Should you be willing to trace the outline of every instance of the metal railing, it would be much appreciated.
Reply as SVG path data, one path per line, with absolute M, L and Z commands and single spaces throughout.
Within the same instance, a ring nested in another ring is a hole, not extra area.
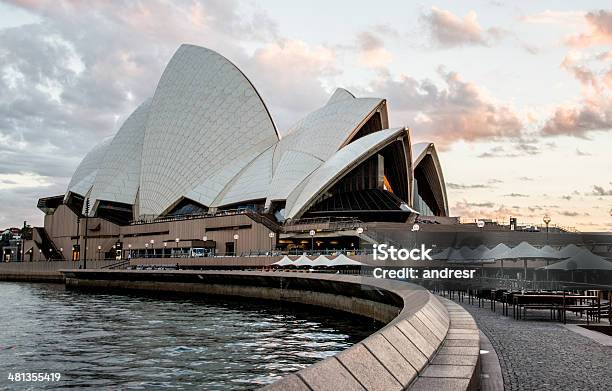
M 131 225 L 137 225 L 177 221 L 197 219 L 206 218 L 210 218 L 222 216 L 227 216 L 244 214 L 253 213 L 261 213 L 263 210 L 260 208 L 240 208 L 238 209 L 219 210 L 214 212 L 208 212 L 196 214 L 188 214 L 176 215 L 147 219 L 133 220 L 128 223 Z

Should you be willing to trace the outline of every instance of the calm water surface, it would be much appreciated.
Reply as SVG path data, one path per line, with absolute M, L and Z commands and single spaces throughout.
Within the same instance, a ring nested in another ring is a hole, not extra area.
M 90 294 L 66 291 L 62 285 L 14 283 L 0 282 L 0 389 L 98 389 L 105 390 L 204 389 L 208 390 L 253 389 L 336 353 L 364 338 L 380 326 L 369 320 L 317 308 L 270 302 L 239 301 L 235 299 L 202 301 L 180 298 L 163 298 L 124 295 Z M 60 382 L 14 383 L 7 379 L 10 372 L 58 372 L 62 375 Z

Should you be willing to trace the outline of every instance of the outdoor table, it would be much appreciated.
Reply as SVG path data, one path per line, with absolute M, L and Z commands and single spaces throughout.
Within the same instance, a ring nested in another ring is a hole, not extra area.
M 549 304 L 556 308 L 559 313 L 559 319 L 565 323 L 566 305 L 578 299 L 581 303 L 586 300 L 597 301 L 599 304 L 599 297 L 595 296 L 576 295 L 558 294 L 512 294 L 513 306 L 513 317 L 518 320 L 520 316 L 520 306 L 523 305 L 523 306 L 531 304 Z M 589 322 L 589 317 L 587 311 L 587 325 Z M 584 309 L 588 311 L 588 306 Z

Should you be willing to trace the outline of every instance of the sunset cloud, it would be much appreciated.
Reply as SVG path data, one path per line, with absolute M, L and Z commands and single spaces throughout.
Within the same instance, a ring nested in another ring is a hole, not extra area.
M 419 80 L 405 75 L 395 79 L 385 74 L 371 85 L 371 91 L 379 96 L 385 96 L 393 103 L 394 117 L 398 117 L 406 124 L 419 124 L 415 133 L 423 134 L 443 148 L 458 140 L 473 141 L 520 137 L 523 125 L 518 116 L 510 106 L 494 101 L 484 90 L 474 83 L 462 79 L 457 72 L 448 71 L 441 67 L 437 71 L 444 84 L 440 87 L 430 80 L 426 79 Z
M 578 47 L 587 47 L 595 45 L 603 45 L 612 43 L 612 12 L 607 10 L 600 10 L 589 12 L 584 16 L 587 22 L 589 31 L 581 34 L 569 37 L 566 42 L 571 46 Z
M 434 44 L 446 48 L 471 45 L 480 45 L 487 46 L 493 41 L 499 39 L 503 34 L 502 30 L 494 28 L 484 30 L 480 25 L 478 21 L 476 12 L 471 11 L 462 18 L 455 15 L 450 11 L 432 7 L 429 11 L 421 15 L 421 21 L 429 34 Z
M 366 31 L 361 33 L 357 37 L 360 61 L 367 67 L 374 68 L 378 68 L 386 66 L 392 61 L 393 57 L 391 53 L 385 48 L 383 40 L 377 35 L 371 32 Z

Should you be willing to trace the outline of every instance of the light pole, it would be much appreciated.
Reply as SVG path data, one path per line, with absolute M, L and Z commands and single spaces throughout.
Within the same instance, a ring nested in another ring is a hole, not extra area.
M 548 244 L 549 223 L 551 222 L 551 219 L 549 215 L 547 214 L 545 214 L 543 218 L 543 222 L 545 223 L 546 227 L 546 244 Z
M 237 242 L 239 238 L 239 236 L 238 234 L 234 234 L 233 236 L 234 242 L 234 256 L 237 256 Z
M 164 242 L 163 245 L 164 248 L 163 249 L 162 258 L 165 258 L 165 255 L 167 246 L 167 242 Z
M 178 257 L 178 247 L 180 240 L 180 238 L 176 237 L 178 238 L 175 238 L 176 249 L 175 252 L 175 257 Z
M 420 228 L 419 224 L 415 223 L 412 227 L 412 232 L 416 233 L 415 234 L 415 243 L 414 248 L 418 247 L 417 246 L 418 236 L 418 232 L 420 229 Z
M 145 243 L 145 258 L 148 258 L 148 250 L 149 244 L 147 243 Z
M 275 235 L 275 233 L 274 232 L 270 232 L 268 235 L 270 239 L 270 255 L 272 255 L 273 249 L 273 242 Z
M 155 258 L 156 254 L 155 253 L 154 243 L 155 243 L 154 239 L 151 239 L 150 242 L 151 245 L 153 258 Z
M 478 220 L 477 223 L 477 227 L 482 231 L 485 225 L 485 222 L 481 220 Z
M 101 246 L 102 245 L 98 245 L 97 247 L 98 251 L 98 260 L 100 260 Z
M 132 245 L 130 244 L 128 244 L 128 259 L 131 259 L 132 257 L 131 249 Z
M 360 244 L 361 240 L 360 234 L 361 235 L 364 231 L 365 230 L 361 227 L 358 227 L 356 230 L 357 235 L 359 240 L 358 244 L 358 248 L 360 248 L 361 242 Z
M 311 237 L 311 252 L 314 252 L 314 237 L 316 233 L 316 231 L 315 230 L 311 230 L 310 229 L 309 234 Z

